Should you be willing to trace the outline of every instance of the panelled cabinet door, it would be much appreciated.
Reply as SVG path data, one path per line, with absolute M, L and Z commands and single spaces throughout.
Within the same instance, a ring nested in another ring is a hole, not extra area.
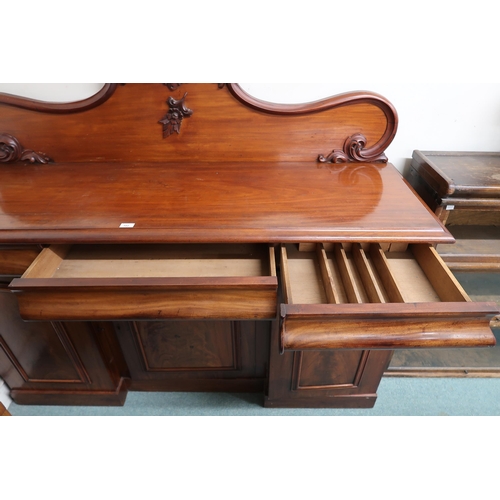
M 313 408 L 370 408 L 374 406 L 377 396 L 376 392 L 382 376 L 388 365 L 392 356 L 392 351 L 378 350 L 287 351 L 280 355 L 277 350 L 271 350 L 269 380 L 264 403 L 266 407 Z M 272 341 L 278 341 L 277 329 Z
M 108 325 L 79 322 L 25 322 L 20 318 L 15 298 L 9 290 L 2 288 L 0 292 L 0 308 L 3 312 L 0 316 L 0 374 L 11 389 L 11 396 L 16 403 L 27 404 L 70 404 L 113 405 L 124 404 L 126 389 L 123 377 L 126 373 L 126 369 L 120 361 L 120 353 L 112 330 Z
M 115 322 L 115 328 L 130 370 L 131 382 L 131 390 L 208 391 L 253 392 L 263 392 L 268 366 L 271 321 L 207 321 L 191 320 L 173 321 L 156 321 Z

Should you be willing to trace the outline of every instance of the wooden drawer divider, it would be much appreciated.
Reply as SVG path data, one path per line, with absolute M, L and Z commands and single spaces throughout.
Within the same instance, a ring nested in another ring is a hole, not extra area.
M 281 350 L 366 349 L 388 349 L 414 347 L 466 347 L 494 345 L 495 341 L 488 322 L 498 312 L 495 303 L 472 303 L 432 246 L 423 244 L 383 249 L 380 244 L 361 245 L 357 243 L 350 244 L 348 249 L 340 242 L 331 246 L 319 245 L 301 252 L 292 245 L 281 245 L 283 303 L 280 312 Z

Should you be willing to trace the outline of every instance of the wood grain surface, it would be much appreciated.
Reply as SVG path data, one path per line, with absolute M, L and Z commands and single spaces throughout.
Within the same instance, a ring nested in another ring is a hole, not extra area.
M 450 243 L 454 239 L 437 219 L 412 193 L 397 170 L 391 165 L 366 164 L 330 165 L 291 163 L 240 163 L 170 164 L 168 168 L 153 164 L 82 164 L 3 166 L 0 170 L 0 240 L 11 243 L 100 242 L 145 242 L 150 243 L 199 242 L 372 241 L 441 242 Z M 121 223 L 134 223 L 132 228 L 120 228 Z
M 316 162 L 319 155 L 328 155 L 334 148 L 341 149 L 347 137 L 360 133 L 365 136 L 367 151 L 374 147 L 379 154 L 390 144 L 397 130 L 397 114 L 390 102 L 377 94 L 366 92 L 341 95 L 302 105 L 289 105 L 265 103 L 249 96 L 236 85 L 231 84 L 220 90 L 216 84 L 183 84 L 174 91 L 161 84 L 132 84 L 117 87 L 113 95 L 99 106 L 81 113 L 61 114 L 37 112 L 0 104 L 0 134 L 6 133 L 16 137 L 25 147 L 37 152 L 42 151 L 56 162 L 107 162 L 153 161 L 162 163 L 222 161 L 299 161 Z M 183 119 L 179 132 L 163 138 L 161 120 L 169 110 L 168 99 L 180 100 L 186 92 L 185 106 L 193 111 L 192 115 Z

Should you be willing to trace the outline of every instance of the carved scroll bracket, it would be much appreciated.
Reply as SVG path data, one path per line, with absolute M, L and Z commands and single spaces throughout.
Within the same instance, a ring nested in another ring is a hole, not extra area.
M 28 161 L 31 163 L 40 163 L 45 164 L 52 161 L 48 156 L 43 153 L 37 153 L 32 150 L 23 148 L 18 139 L 8 134 L 0 134 L 0 163 L 14 163 L 22 161 Z
M 187 91 L 179 101 L 170 96 L 166 103 L 169 105 L 169 110 L 165 116 L 159 121 L 163 126 L 163 138 L 170 136 L 174 131 L 179 134 L 183 118 L 191 116 L 194 111 L 186 107 L 184 102 L 187 95 Z
M 366 143 L 366 137 L 359 133 L 348 137 L 344 143 L 343 149 L 334 149 L 328 156 L 318 155 L 318 161 L 324 163 L 338 163 L 361 162 L 370 162 L 387 163 L 388 160 L 385 154 L 380 154 L 379 150 L 373 151 L 373 149 L 365 149 Z
M 334 162 L 338 163 L 351 162 L 374 162 L 387 163 L 387 158 L 384 153 L 396 134 L 398 123 L 398 117 L 395 108 L 387 99 L 380 95 L 372 92 L 364 91 L 349 92 L 311 103 L 299 104 L 280 104 L 266 102 L 253 97 L 246 92 L 237 84 L 227 84 L 228 91 L 238 100 L 249 107 L 258 111 L 278 115 L 300 116 L 312 113 L 327 111 L 336 108 L 361 104 L 377 107 L 383 113 L 386 122 L 383 134 L 374 144 L 366 149 L 366 138 L 360 133 L 355 134 L 347 139 L 342 150 L 338 149 L 333 151 L 327 156 L 319 155 L 318 161 L 326 163 Z

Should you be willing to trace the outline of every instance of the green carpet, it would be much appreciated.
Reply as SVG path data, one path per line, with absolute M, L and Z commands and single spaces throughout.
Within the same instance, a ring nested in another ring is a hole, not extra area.
M 13 416 L 199 416 L 313 416 L 317 415 L 334 416 L 500 416 L 500 378 L 404 378 L 388 377 L 382 379 L 378 392 L 378 399 L 373 409 L 269 409 L 262 406 L 263 398 L 261 394 L 206 393 L 161 393 L 129 392 L 124 407 L 84 407 L 36 406 L 11 404 L 9 410 Z

